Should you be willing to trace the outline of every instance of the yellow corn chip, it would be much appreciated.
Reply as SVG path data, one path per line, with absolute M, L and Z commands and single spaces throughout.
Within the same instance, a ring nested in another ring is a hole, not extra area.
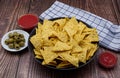
M 58 19 L 52 22 L 54 23 L 53 26 L 53 27 L 56 32 L 62 31 L 64 26 L 66 23 L 66 19 Z
M 74 17 L 72 18 L 65 24 L 64 29 L 68 34 L 71 38 L 75 33 L 76 35 L 76 33 L 78 30 L 78 22 Z
M 50 63 L 52 61 L 59 56 L 55 53 L 51 51 L 51 47 L 44 47 L 44 50 L 40 50 L 46 64 Z
M 40 50 L 43 45 L 43 41 L 41 37 L 40 38 L 39 34 L 35 34 L 37 35 L 32 36 L 30 39 L 31 42 L 36 49 Z
M 64 18 L 52 21 L 45 19 L 43 22 L 43 24 L 39 23 L 38 24 L 38 28 L 36 28 L 36 34 L 34 35 L 30 38 L 30 42 L 33 44 L 34 48 L 34 50 L 35 58 L 43 60 L 42 63 L 42 65 L 49 65 L 53 66 L 57 68 L 62 68 L 73 67 L 79 67 L 79 64 L 84 63 L 86 63 L 87 60 L 91 59 L 95 52 L 96 52 L 97 48 L 97 42 L 99 41 L 97 32 L 95 28 L 88 28 L 84 23 L 80 22 L 77 21 L 75 17 L 71 17 L 73 18 Z
M 92 46 L 88 53 L 86 57 L 86 60 L 89 60 L 94 54 L 97 49 L 97 44 L 96 44 L 92 45 Z
M 73 66 L 78 67 L 79 65 L 79 59 L 73 56 L 68 53 L 62 52 L 63 53 L 58 53 L 58 54 L 61 58 L 65 59 L 73 65 Z
M 57 36 L 60 41 L 66 42 L 70 39 L 69 38 L 66 32 L 62 31 L 64 32 L 59 32 L 58 31 Z
M 39 59 L 43 59 L 43 56 L 41 55 L 36 55 L 35 58 Z
M 71 67 L 72 66 L 71 63 L 68 62 L 68 61 L 64 61 L 62 62 L 55 67 L 58 68 L 62 68 Z
M 84 47 L 83 52 L 79 53 L 78 56 L 80 62 L 86 63 L 86 58 L 87 52 L 87 48 L 85 48 Z
M 40 50 L 34 49 L 35 56 L 36 55 L 42 56 L 41 55 L 41 54 Z
M 72 48 L 72 46 L 67 44 L 68 43 L 65 43 L 58 41 L 52 49 L 52 51 L 59 51 L 57 52 L 61 51 L 65 51 L 73 49 Z
M 83 33 L 81 32 L 85 31 L 83 30 L 87 28 L 86 25 L 81 22 L 79 22 L 78 25 L 78 31 L 79 29 L 78 33 L 81 34 Z
M 56 61 L 52 61 L 48 63 L 47 64 L 44 60 L 42 63 L 42 65 L 48 65 L 57 66 L 57 62 Z
M 42 25 L 39 21 L 38 26 L 38 28 L 36 28 L 36 34 L 41 34 L 42 30 Z

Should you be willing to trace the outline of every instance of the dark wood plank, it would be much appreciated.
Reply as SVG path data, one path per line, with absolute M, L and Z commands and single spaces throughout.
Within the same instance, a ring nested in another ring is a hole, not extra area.
M 31 4 L 30 7 L 29 13 L 33 13 L 38 15 L 38 16 L 47 9 L 48 9 L 55 0 L 40 0 L 42 1 L 36 0 L 32 0 L 30 4 Z
M 30 59 L 30 52 L 28 52 L 28 49 L 23 50 L 25 51 L 21 51 L 23 52 L 19 54 L 20 56 L 19 60 L 19 64 L 16 72 L 16 78 L 28 78 L 29 68 L 31 60 Z M 30 67 L 30 69 L 31 69 L 31 68 Z
M 120 67 L 119 68 L 120 62 L 118 59 L 118 61 L 117 66 L 113 69 L 110 70 L 101 68 L 98 63 L 98 60 L 97 60 L 99 53 L 106 50 L 107 49 L 101 48 L 100 48 L 96 57 L 91 63 L 82 68 L 78 70 L 66 71 L 58 71 L 49 69 L 41 65 L 37 62 L 35 60 L 27 48 L 20 53 L 10 53 L 6 51 L 0 46 L 0 78 L 118 78 L 120 77 L 119 73 Z M 20 16 L 27 13 L 33 13 L 39 16 L 40 14 L 50 7 L 55 0 L 0 0 L 0 40 L 4 34 L 10 30 L 16 29 L 20 29 L 17 24 L 17 21 Z M 58 0 L 72 6 L 85 10 L 89 11 L 106 19 L 107 19 L 116 24 L 120 24 L 120 4 L 119 6 L 120 0 Z M 120 55 L 116 53 L 114 54 L 117 54 L 118 58 L 119 59 L 120 59 Z
M 15 78 L 15 74 L 17 69 L 19 57 L 19 55 L 14 55 L 10 53 L 6 53 L 8 52 L 6 51 L 0 46 L 0 78 L 6 78 L 10 77 Z M 9 24 L 11 20 L 9 19 L 11 19 L 11 15 L 14 8 L 12 1 L 10 4 L 9 1 L 5 0 L 1 0 L 0 3 L 1 7 L 0 8 L 0 39 L 4 34 L 5 33 L 10 29 L 10 28 Z M 13 2 L 16 4 L 17 2 L 17 0 Z M 9 5 L 11 6 L 8 6 Z
M 95 14 L 108 20 L 114 23 L 117 23 L 116 15 L 115 14 L 112 2 L 111 0 L 98 0 L 100 1 L 93 0 L 89 0 L 86 5 L 86 10 L 87 10 Z
M 13 1 L 7 0 L 1 0 L 0 3 L 0 37 L 1 39 L 3 35 L 7 32 L 11 30 L 16 29 L 18 25 L 17 24 L 17 20 L 19 16 L 25 13 L 28 13 L 29 7 L 29 3 L 28 5 L 29 0 L 22 1 L 20 0 L 11 0 Z M 5 50 L 0 46 L 0 78 L 16 78 L 16 76 L 18 69 L 20 59 L 21 55 L 18 53 L 12 53 L 8 52 Z
M 116 16 L 116 18 L 119 25 L 120 23 L 120 3 L 119 5 L 120 1 L 120 0 L 112 0 L 113 5 Z

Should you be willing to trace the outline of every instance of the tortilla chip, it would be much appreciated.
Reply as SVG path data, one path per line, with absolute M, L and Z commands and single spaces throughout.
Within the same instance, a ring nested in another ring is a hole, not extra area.
M 39 59 L 43 59 L 43 56 L 41 55 L 36 55 L 35 58 Z
M 65 24 L 64 29 L 68 34 L 71 38 L 75 33 L 76 35 L 76 33 L 78 30 L 78 22 L 74 17 L 72 18 Z
M 42 63 L 42 65 L 48 65 L 57 66 L 57 62 L 56 61 L 52 61 L 48 63 L 47 64 L 44 60 Z
M 73 49 L 72 48 L 72 46 L 67 44 L 68 43 L 65 43 L 58 41 L 52 49 L 52 51 L 58 52 L 61 51 L 65 51 Z
M 79 53 L 78 56 L 80 62 L 86 63 L 86 58 L 87 52 L 87 48 L 83 49 L 83 52 Z
M 52 22 L 54 23 L 53 26 L 54 30 L 58 32 L 63 30 L 64 25 L 65 25 L 67 20 L 65 19 L 58 19 Z
M 55 68 L 60 68 L 75 67 L 79 67 L 79 63 L 86 63 L 87 60 L 91 59 L 92 55 L 93 56 L 97 49 L 97 45 L 96 42 L 98 42 L 99 41 L 97 32 L 95 28 L 88 28 L 84 23 L 80 22 L 77 21 L 75 17 L 71 17 L 73 18 L 65 18 L 52 21 L 45 19 L 43 22 L 43 24 L 39 23 L 38 24 L 38 28 L 36 28 L 36 34 L 31 37 L 30 40 L 34 47 L 34 50 L 35 58 L 40 59 L 42 59 L 42 65 L 49 65 L 57 67 Z M 94 41 L 95 43 L 93 43 Z
M 35 34 L 37 35 L 32 36 L 30 39 L 31 42 L 36 49 L 40 50 L 43 45 L 43 41 L 41 37 L 40 38 L 39 34 Z
M 73 66 L 78 67 L 79 65 L 79 59 L 67 53 L 63 52 L 62 53 L 58 53 L 58 54 L 60 57 L 65 59 L 73 65 Z
M 57 35 L 58 39 L 63 42 L 67 42 L 69 39 L 69 38 L 66 32 L 62 31 L 64 32 L 58 32 Z
M 59 56 L 55 53 L 51 51 L 51 47 L 44 47 L 44 50 L 40 50 L 46 64 L 48 64 L 56 58 Z
M 87 54 L 86 59 L 87 60 L 89 60 L 94 54 L 98 47 L 97 48 L 97 44 L 95 44 L 91 46 L 91 48 Z
M 71 63 L 68 62 L 68 61 L 64 61 L 62 62 L 55 67 L 58 68 L 62 68 L 71 67 L 72 66 Z

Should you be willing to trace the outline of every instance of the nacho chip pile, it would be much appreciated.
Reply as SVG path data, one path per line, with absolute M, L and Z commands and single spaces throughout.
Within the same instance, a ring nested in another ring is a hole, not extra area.
M 64 68 L 73 66 L 75 67 L 79 67 L 79 63 L 86 63 L 86 61 L 90 59 L 94 54 L 97 49 L 98 36 L 97 32 L 95 28 L 89 28 L 84 24 L 82 22 L 78 22 L 75 17 L 71 17 L 73 18 L 63 18 L 52 21 L 45 19 L 43 23 L 44 24 L 38 23 L 38 28 L 36 28 L 36 34 L 31 37 L 30 40 L 34 47 L 35 58 L 42 59 L 42 65 L 51 65 L 56 67 L 57 68 Z

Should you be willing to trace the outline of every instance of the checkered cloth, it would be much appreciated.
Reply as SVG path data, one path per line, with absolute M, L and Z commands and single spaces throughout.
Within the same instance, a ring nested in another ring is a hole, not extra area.
M 99 45 L 100 45 L 109 49 L 116 51 L 120 51 L 120 26 L 116 25 L 115 25 L 111 22 L 105 19 L 91 13 L 81 9 L 73 7 L 58 1 L 55 1 L 49 9 L 48 9 L 39 16 L 40 19 L 48 19 L 60 17 L 73 17 L 73 16 L 82 21 L 86 23 L 92 27 L 96 28 L 98 32 L 99 36 Z

